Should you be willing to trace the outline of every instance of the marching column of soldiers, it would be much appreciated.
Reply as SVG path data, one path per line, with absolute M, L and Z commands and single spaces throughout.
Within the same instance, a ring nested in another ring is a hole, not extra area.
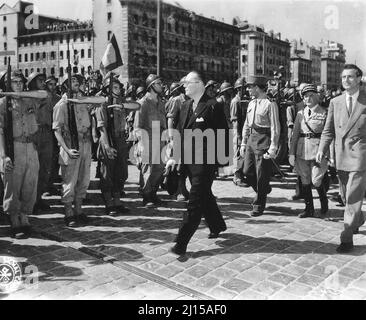
M 336 97 L 333 93 L 311 84 L 303 84 L 298 87 L 286 87 L 277 92 L 286 102 L 280 105 L 268 89 L 267 79 L 259 77 L 238 78 L 234 85 L 226 81 L 221 84 L 213 80 L 204 82 L 200 74 L 188 74 L 195 79 L 190 81 L 185 78 L 171 84 L 169 89 L 165 86 L 161 77 L 153 74 L 149 75 L 143 86 L 136 87 L 131 85 L 125 90 L 117 75 L 111 73 L 95 96 L 89 97 L 85 91 L 85 78 L 79 74 L 74 74 L 62 83 L 61 97 L 58 93 L 57 78 L 34 72 L 28 79 L 18 70 L 0 75 L 0 83 L 3 96 L 0 101 L 0 143 L 1 171 L 3 186 L 3 211 L 9 216 L 12 236 L 18 239 L 30 238 L 32 230 L 27 216 L 52 210 L 43 197 L 47 193 L 51 195 L 60 194 L 55 187 L 60 172 L 62 181 L 61 200 L 64 206 L 65 226 L 73 228 L 90 223 L 82 208 L 90 182 L 90 174 L 93 152 L 98 164 L 97 175 L 100 179 L 100 187 L 105 206 L 106 215 L 121 215 L 130 213 L 133 208 L 126 208 L 120 199 L 125 195 L 124 186 L 128 178 L 128 161 L 131 148 L 135 149 L 135 159 L 140 172 L 139 189 L 144 208 L 152 208 L 166 204 L 156 195 L 162 185 L 178 201 L 188 201 L 188 208 L 191 203 L 191 196 L 186 184 L 187 178 L 192 179 L 182 165 L 178 166 L 174 162 L 176 173 L 176 183 L 162 183 L 169 178 L 168 168 L 160 157 L 161 153 L 152 151 L 157 147 L 161 152 L 166 145 L 171 153 L 174 146 L 174 130 L 182 131 L 195 117 L 191 104 L 194 99 L 186 94 L 186 89 L 191 84 L 203 83 L 204 103 L 214 109 L 214 115 L 218 116 L 219 112 L 225 121 L 225 129 L 232 131 L 233 147 L 232 172 L 234 185 L 244 188 L 251 187 L 255 192 L 252 216 L 257 217 L 265 214 L 267 198 L 271 191 L 270 181 L 276 173 L 276 159 L 279 146 L 287 141 L 280 141 L 280 130 L 287 130 L 289 155 L 288 163 L 297 175 L 296 192 L 292 200 L 304 199 L 305 210 L 298 217 L 307 218 L 315 216 L 312 186 L 318 191 L 320 199 L 320 217 L 325 217 L 328 212 L 329 169 L 334 179 L 335 169 L 328 165 L 334 157 L 328 150 L 320 163 L 316 159 L 321 136 L 326 122 L 330 100 Z M 152 140 L 154 126 L 158 126 L 161 133 L 160 146 L 155 146 Z M 287 128 L 281 128 L 280 116 L 284 107 L 287 118 Z M 336 200 L 345 205 L 345 194 L 341 191 Z M 221 227 L 218 232 L 211 232 L 210 237 L 215 238 L 227 228 Z M 186 246 L 177 253 L 185 253 Z

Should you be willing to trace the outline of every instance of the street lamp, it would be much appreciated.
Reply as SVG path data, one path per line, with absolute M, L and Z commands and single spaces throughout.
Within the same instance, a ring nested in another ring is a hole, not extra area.
M 156 0 L 157 2 L 157 75 L 160 76 L 162 75 L 162 22 L 163 24 L 162 17 L 162 0 Z

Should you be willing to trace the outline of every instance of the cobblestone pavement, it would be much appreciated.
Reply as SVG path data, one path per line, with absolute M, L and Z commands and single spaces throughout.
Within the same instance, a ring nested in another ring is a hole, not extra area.
M 294 177 L 287 178 L 287 183 L 272 182 L 273 191 L 270 195 L 266 214 L 258 218 L 250 218 L 252 190 L 235 187 L 230 179 L 220 179 L 215 181 L 213 189 L 229 229 L 218 239 L 210 241 L 207 237 L 209 233 L 203 222 L 190 244 L 186 258 L 178 258 L 169 252 L 180 224 L 185 207 L 185 203 L 177 203 L 163 192 L 160 197 L 170 202 L 164 207 L 152 210 L 143 208 L 137 189 L 138 174 L 136 168 L 130 166 L 130 178 L 126 188 L 127 195 L 124 200 L 132 212 L 128 215 L 117 217 L 105 217 L 97 181 L 92 181 L 89 195 L 90 201 L 85 207 L 86 213 L 92 218 L 89 226 L 76 229 L 67 229 L 63 223 L 62 207 L 58 198 L 48 198 L 52 208 L 52 214 L 33 216 L 32 222 L 36 229 L 36 236 L 30 240 L 14 241 L 8 237 L 8 226 L 2 226 L 0 230 L 0 256 L 16 257 L 23 265 L 35 265 L 38 269 L 38 286 L 25 285 L 18 292 L 2 296 L 3 299 L 134 299 L 167 300 L 208 299 L 233 300 L 296 299 L 366 299 L 366 228 L 362 228 L 354 240 L 355 250 L 352 254 L 344 255 L 335 254 L 343 224 L 343 210 L 330 202 L 330 219 L 323 220 L 318 218 L 299 220 L 297 216 L 303 208 L 303 203 L 290 201 L 294 191 Z M 335 194 L 337 186 L 333 186 L 329 194 Z M 320 206 L 317 197 L 314 205 Z

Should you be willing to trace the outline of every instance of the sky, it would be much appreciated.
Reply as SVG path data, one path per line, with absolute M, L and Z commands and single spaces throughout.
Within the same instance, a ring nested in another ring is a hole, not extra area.
M 174 4 L 178 3 L 183 7 L 210 18 L 214 17 L 218 20 L 231 24 L 234 17 L 238 17 L 242 20 L 248 20 L 250 24 L 264 25 L 266 31 L 273 30 L 282 34 L 282 39 L 302 39 L 312 45 L 317 45 L 322 39 L 335 41 L 343 44 L 347 52 L 347 63 L 356 63 L 366 72 L 366 0 L 335 0 L 331 1 L 309 0 L 182 0 L 162 0 Z M 92 15 L 92 0 L 33 0 L 39 12 L 44 14 L 83 20 L 90 19 Z M 10 5 L 15 4 L 17 0 L 4 0 Z

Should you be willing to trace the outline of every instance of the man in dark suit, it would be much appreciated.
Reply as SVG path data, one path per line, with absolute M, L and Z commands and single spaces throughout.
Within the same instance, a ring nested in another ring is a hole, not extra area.
M 183 221 L 176 240 L 176 244 L 172 249 L 173 254 L 184 255 L 186 251 L 189 242 L 198 228 L 203 215 L 207 223 L 210 230 L 209 239 L 218 238 L 220 233 L 227 230 L 225 222 L 221 214 L 211 190 L 219 160 L 218 158 L 224 159 L 229 148 L 228 143 L 226 148 L 220 139 L 220 149 L 217 150 L 218 142 L 218 129 L 222 129 L 226 142 L 228 139 L 228 128 L 223 110 L 216 100 L 209 97 L 205 94 L 205 86 L 202 77 L 196 72 L 191 72 L 186 77 L 184 83 L 186 94 L 190 99 L 184 103 L 179 121 L 180 135 L 183 139 L 181 146 L 174 140 L 173 148 L 181 148 L 183 157 L 180 159 L 191 181 L 191 187 L 187 211 L 184 215 Z M 166 166 L 175 165 L 174 160 Z M 220 163 L 224 166 L 227 163 Z
M 320 163 L 325 156 L 326 151 L 334 139 L 335 145 L 335 166 L 338 171 L 340 183 L 340 187 L 343 191 L 345 195 L 346 204 L 344 216 L 344 230 L 341 236 L 341 244 L 337 249 L 337 253 L 347 253 L 353 251 L 353 235 L 359 232 L 359 228 L 365 223 L 365 217 L 362 212 L 362 206 L 366 188 L 366 94 L 360 90 L 362 76 L 362 72 L 356 65 L 346 65 L 342 73 L 342 85 L 346 91 L 343 95 L 333 99 L 330 103 L 327 121 L 321 139 L 319 149 L 317 156 L 317 162 Z

